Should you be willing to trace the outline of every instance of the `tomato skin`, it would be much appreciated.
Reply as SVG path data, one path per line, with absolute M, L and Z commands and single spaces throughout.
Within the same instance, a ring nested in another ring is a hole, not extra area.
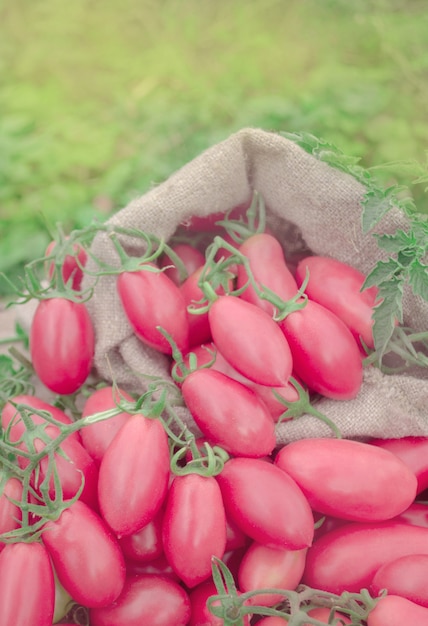
M 116 601 L 109 606 L 102 608 L 95 608 L 90 611 L 90 626 L 140 626 L 144 625 L 151 626 L 186 626 L 190 617 L 190 601 L 187 593 L 179 584 L 167 577 L 147 574 L 127 577 L 122 593 Z
M 255 591 L 264 588 L 272 588 L 294 590 L 300 582 L 304 569 L 307 549 L 295 550 L 269 548 L 254 541 L 248 548 L 241 561 L 238 573 L 238 584 L 241 592 Z M 284 598 L 279 594 L 270 594 L 266 593 L 257 595 L 251 598 L 251 603 L 266 606 L 273 606 Z
M 60 297 L 56 297 L 40 301 L 37 307 L 30 330 L 30 348 L 32 363 L 37 375 L 45 386 L 53 392 L 65 395 L 73 393 L 81 387 L 89 375 L 92 367 L 95 344 L 95 336 L 92 321 L 85 304 L 81 302 L 76 302 Z
M 165 576 L 181 584 L 181 580 L 177 574 L 176 574 L 167 560 L 163 551 L 161 556 L 146 563 L 132 560 L 126 560 L 126 566 L 127 576 L 146 574 Z
M 253 304 L 234 296 L 218 296 L 211 306 L 208 314 L 213 341 L 225 359 L 240 373 L 257 383 L 265 385 L 280 386 L 287 384 L 292 371 L 293 361 L 288 343 L 279 327 L 267 313 Z
M 395 518 L 395 521 L 401 521 L 413 525 L 420 526 L 428 528 L 428 505 L 421 502 L 415 501 L 403 512 Z
M 369 614 L 367 620 L 367 626 L 401 626 L 405 625 L 418 626 L 426 626 L 428 623 L 428 609 L 425 608 L 405 598 L 395 595 L 389 595 L 380 598 L 373 610 Z
M 305 291 L 309 298 L 327 308 L 341 319 L 351 331 L 356 340 L 360 343 L 360 337 L 369 348 L 374 348 L 372 327 L 373 323 L 372 315 L 378 294 L 377 288 L 373 287 L 360 291 L 366 278 L 364 274 L 352 266 L 333 258 L 315 255 L 304 258 L 298 264 L 296 270 L 296 281 L 300 287 L 305 279 L 307 269 L 309 273 L 309 279 Z
M 316 540 L 307 552 L 305 571 L 301 583 L 320 589 L 339 594 L 345 591 L 358 592 L 363 588 L 368 588 L 376 572 L 384 563 L 408 554 L 428 554 L 428 529 L 392 521 L 369 523 L 349 522 L 336 529 L 326 533 Z
M 409 436 L 395 439 L 388 438 L 384 439 L 375 438 L 370 440 L 370 444 L 390 451 L 404 461 L 416 475 L 418 483 L 417 494 L 421 493 L 428 488 L 428 437 L 413 437 Z
M 14 477 L 9 477 L 4 484 L 0 497 L 0 535 L 7 532 L 14 530 L 20 527 L 20 521 L 22 518 L 22 512 L 19 506 L 10 501 L 12 499 L 20 502 L 22 498 L 23 489 L 21 481 Z M 5 544 L 0 541 L 0 551 L 4 548 Z
M 99 464 L 105 452 L 111 442 L 124 423 L 128 420 L 130 413 L 122 412 L 115 416 L 99 422 L 86 426 L 80 430 L 80 435 L 84 446 L 93 459 L 95 459 Z M 82 417 L 86 417 L 94 414 L 116 408 L 117 404 L 123 399 L 133 402 L 133 397 L 120 389 L 115 389 L 111 386 L 107 386 L 96 390 L 90 395 L 86 401 L 82 411 Z
M 245 255 L 249 262 L 251 271 L 256 282 L 259 287 L 265 287 L 271 290 L 283 300 L 287 301 L 294 297 L 298 290 L 297 284 L 285 261 L 284 254 L 281 244 L 273 235 L 266 233 L 259 233 L 248 238 L 239 248 L 239 252 Z M 276 308 L 268 301 L 259 297 L 250 283 L 240 297 L 243 299 L 256 305 L 264 310 L 272 317 Z M 248 280 L 248 275 L 243 265 L 238 265 L 237 287 L 242 289 Z
M 211 369 L 221 372 L 226 375 L 252 389 L 268 408 L 273 420 L 277 422 L 286 410 L 286 406 L 281 401 L 277 399 L 273 392 L 277 393 L 289 402 L 296 402 L 299 398 L 299 394 L 291 382 L 288 382 L 286 386 L 276 387 L 261 385 L 252 381 L 238 372 L 222 355 L 213 342 L 194 347 L 192 351 L 195 355 L 199 366 L 210 363 L 215 356 L 215 360 L 210 366 Z M 188 355 L 186 355 L 186 363 L 188 363 Z
M 179 288 L 170 278 L 160 271 L 153 271 L 143 269 L 138 271 L 120 273 L 117 280 L 117 290 L 125 313 L 134 332 L 142 342 L 163 353 L 170 355 L 172 351 L 171 346 L 167 340 L 159 331 L 157 327 L 160 326 L 170 334 L 181 352 L 187 352 L 189 340 L 189 331 L 186 306 L 184 298 Z M 153 263 L 147 265 L 153 268 Z
M 35 542 L 31 543 L 15 543 L 6 545 L 0 554 L 0 623 L 5 626 L 51 626 L 54 612 L 55 593 L 53 572 L 48 553 L 42 544 Z
M 42 535 L 42 540 L 49 553 L 59 580 L 62 585 L 75 601 L 88 607 L 102 607 L 114 602 L 121 592 L 125 581 L 125 564 L 123 555 L 117 540 L 97 513 L 81 501 L 76 501 L 69 508 L 64 510 L 56 521 L 49 521 L 45 524 Z
M 407 509 L 414 500 L 416 493 L 417 481 L 414 474 L 403 461 L 388 451 L 366 443 L 351 440 L 330 438 L 310 438 L 293 442 L 283 446 L 276 456 L 275 463 L 295 480 L 307 498 L 312 509 L 324 514 L 353 521 L 381 521 L 392 518 Z
M 182 476 L 176 476 L 170 487 L 166 502 L 162 533 L 164 551 L 167 558 L 174 570 L 187 587 L 192 588 L 210 577 L 212 569 L 212 556 L 222 558 L 225 551 L 226 541 L 226 518 L 220 488 L 214 477 L 205 477 L 194 473 Z
M 130 535 L 126 535 L 119 538 L 119 543 L 125 558 L 142 563 L 150 562 L 158 558 L 163 554 L 162 533 L 162 528 L 163 510 L 161 509 L 150 522 L 134 533 Z
M 398 595 L 427 608 L 428 608 L 428 591 L 426 583 L 428 576 L 428 554 L 413 554 L 403 556 L 397 559 L 388 562 L 379 568 L 373 578 L 370 588 L 371 592 L 378 596 L 382 589 L 387 589 L 389 594 Z
M 275 465 L 258 459 L 244 458 L 231 458 L 226 463 L 221 473 L 216 478 L 221 488 L 226 515 L 233 521 L 252 539 L 269 547 L 296 550 L 308 547 L 312 542 L 314 530 L 314 522 L 312 512 L 305 497 L 293 479 Z
M 205 257 L 202 252 L 190 244 L 184 243 L 181 243 L 171 246 L 172 250 L 176 253 L 182 262 L 186 270 L 188 276 L 192 275 L 197 269 L 205 263 Z M 183 281 L 180 278 L 179 272 L 167 254 L 162 255 L 159 265 L 162 268 L 168 268 L 163 271 L 176 285 L 180 285 Z
M 312 390 L 332 399 L 342 400 L 351 399 L 357 396 L 362 384 L 363 374 L 362 358 L 357 344 L 350 331 L 340 319 L 324 307 L 313 301 L 307 300 L 305 306 L 301 309 L 293 312 L 284 319 L 278 323 L 288 342 L 291 350 L 293 361 L 293 368 L 298 377 Z
M 267 408 L 251 389 L 221 373 L 210 369 L 201 369 L 193 372 L 185 379 L 182 385 L 182 392 L 184 400 L 196 423 L 208 440 L 222 447 L 231 454 L 238 456 L 260 457 L 270 454 L 276 445 L 275 430 L 275 424 Z
M 167 491 L 170 472 L 170 462 L 168 438 L 160 421 L 137 414 L 128 418 L 107 449 L 100 464 L 98 486 L 98 496 L 101 515 L 113 531 L 119 536 L 133 534 L 152 520 L 161 507 Z

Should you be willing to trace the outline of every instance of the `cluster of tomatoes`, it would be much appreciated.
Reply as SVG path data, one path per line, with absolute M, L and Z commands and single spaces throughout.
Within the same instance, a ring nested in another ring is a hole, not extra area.
M 372 315 L 377 296 L 375 288 L 363 289 L 364 274 L 330 257 L 303 257 L 293 269 L 287 264 L 281 243 L 267 230 L 239 238 L 210 225 L 211 243 L 206 250 L 181 242 L 135 270 L 118 272 L 117 291 L 133 332 L 146 345 L 170 357 L 174 392 L 191 416 L 195 433 L 188 428 L 168 395 L 171 383 L 151 387 L 151 393 L 139 398 L 107 383 L 88 392 L 79 419 L 32 395 L 17 395 L 6 402 L 1 413 L 5 475 L 0 503 L 0 532 L 5 540 L 0 555 L 0 624 L 49 626 L 67 613 L 63 603 L 84 608 L 73 621 L 94 626 L 219 626 L 223 624 L 283 625 L 336 623 L 383 626 L 428 624 L 428 592 L 424 583 L 428 569 L 428 510 L 420 499 L 428 486 L 428 439 L 353 441 L 337 437 L 301 440 L 278 447 L 275 435 L 277 424 L 297 414 L 292 410 L 303 398 L 321 395 L 339 401 L 354 398 L 362 386 L 364 357 L 373 346 Z M 78 247 L 62 266 L 62 280 L 76 291 L 76 299 L 57 296 L 41 300 L 31 325 L 30 348 L 33 367 L 41 382 L 55 394 L 67 396 L 81 390 L 91 371 L 96 336 L 85 304 L 78 296 L 86 252 Z

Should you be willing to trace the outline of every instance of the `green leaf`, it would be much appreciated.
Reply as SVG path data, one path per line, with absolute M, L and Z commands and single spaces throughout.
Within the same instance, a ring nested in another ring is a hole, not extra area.
M 373 330 L 375 348 L 381 360 L 387 348 L 388 343 L 393 333 L 396 322 L 402 323 L 402 313 L 403 277 L 400 276 L 383 283 L 379 287 L 379 297 L 382 301 L 375 308 L 373 316 L 374 321 Z
M 412 231 L 408 232 L 399 229 L 393 234 L 389 234 L 375 235 L 378 241 L 378 245 L 385 250 L 392 253 L 397 253 L 403 250 L 403 248 L 414 247 L 416 243 L 416 239 Z
M 377 286 L 383 283 L 388 281 L 397 273 L 401 271 L 401 267 L 397 260 L 391 258 L 387 261 L 379 261 L 376 265 L 370 272 L 367 276 L 362 286 L 362 290 L 369 288 L 373 286 Z
M 382 218 L 387 212 L 393 208 L 394 204 L 394 199 L 393 194 L 394 188 L 391 187 L 385 190 L 374 188 L 370 189 L 366 194 L 363 200 L 362 228 L 364 233 L 368 233 Z
M 428 266 L 423 264 L 416 258 L 410 265 L 408 270 L 409 282 L 412 288 L 414 294 L 419 296 L 428 302 Z

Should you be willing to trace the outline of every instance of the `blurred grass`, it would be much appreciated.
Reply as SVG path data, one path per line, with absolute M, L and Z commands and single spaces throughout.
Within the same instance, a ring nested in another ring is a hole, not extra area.
M 49 238 L 47 227 L 61 221 L 66 229 L 81 226 L 96 216 L 106 216 L 166 177 L 205 148 L 244 126 L 258 126 L 269 130 L 306 131 L 325 138 L 349 154 L 361 157 L 363 165 L 371 166 L 404 159 L 427 163 L 428 125 L 425 108 L 428 101 L 428 6 L 425 0 L 250 0 L 72 0 L 0 0 L 0 270 L 13 277 L 23 263 L 42 253 Z M 421 211 L 428 211 L 422 190 L 416 187 L 415 194 Z M 401 176 L 410 183 L 408 169 Z

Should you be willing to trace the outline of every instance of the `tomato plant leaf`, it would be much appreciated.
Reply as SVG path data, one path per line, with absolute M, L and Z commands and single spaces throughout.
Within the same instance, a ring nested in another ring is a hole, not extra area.
M 375 286 L 379 285 L 384 282 L 390 280 L 396 273 L 400 271 L 400 265 L 396 259 L 391 258 L 386 261 L 379 261 L 376 265 L 370 272 L 367 276 L 361 290 Z
M 398 253 L 404 249 L 410 247 L 414 247 L 416 244 L 416 239 L 414 234 L 412 231 L 408 232 L 399 229 L 393 234 L 388 234 L 376 235 L 377 240 L 379 246 L 389 252 Z
M 428 302 L 428 265 L 423 264 L 420 260 L 416 259 L 409 265 L 409 282 L 415 295 L 418 295 Z
M 412 179 L 412 184 L 423 184 L 428 182 L 427 164 L 418 164 L 410 160 L 397 161 L 366 169 L 358 164 L 360 159 L 348 156 L 332 144 L 303 131 L 302 133 L 282 133 L 283 136 L 293 141 L 307 152 L 333 167 L 351 175 L 367 189 L 362 197 L 361 227 L 364 234 L 369 233 L 391 209 L 395 208 L 401 211 L 408 219 L 408 230 L 401 228 L 390 234 L 372 233 L 377 240 L 378 246 L 390 256 L 387 260 L 379 260 L 369 272 L 363 285 L 362 290 L 376 285 L 379 291 L 379 303 L 375 308 L 373 316 L 374 324 L 373 328 L 374 342 L 380 363 L 393 333 L 397 320 L 402 322 L 402 308 L 403 288 L 405 283 L 409 284 L 414 293 L 428 302 L 428 267 L 426 261 L 428 250 L 428 217 L 417 209 L 413 196 L 406 186 L 397 183 L 384 189 L 375 175 L 378 171 L 391 174 L 406 172 Z
M 403 279 L 401 276 L 396 276 L 388 281 L 383 282 L 379 287 L 379 297 L 382 301 L 375 307 L 373 316 L 374 322 L 373 329 L 375 348 L 379 356 L 380 361 L 387 350 L 388 343 L 391 338 L 397 321 L 401 324 L 403 317 L 402 309 Z

